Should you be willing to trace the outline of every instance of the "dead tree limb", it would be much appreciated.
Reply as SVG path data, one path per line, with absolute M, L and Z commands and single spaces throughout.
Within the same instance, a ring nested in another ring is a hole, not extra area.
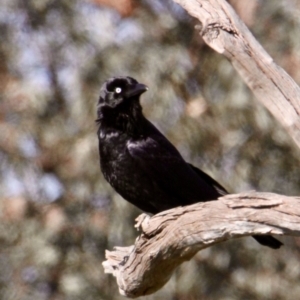
M 245 193 L 225 196 L 216 201 L 195 204 L 190 206 L 175 208 L 150 217 L 144 214 L 139 216 L 137 226 L 141 232 L 134 245 L 130 247 L 118 247 L 111 251 L 106 252 L 107 260 L 103 264 L 106 273 L 111 273 L 116 277 L 119 288 L 121 294 L 133 298 L 153 293 L 162 287 L 170 278 L 174 269 L 183 262 L 192 258 L 198 251 L 223 241 L 244 236 L 268 234 L 300 236 L 300 197 L 289 197 L 277 194 L 249 192 Z
M 137 239 L 135 245 L 128 247 L 118 247 L 113 251 L 107 251 L 106 256 L 107 260 L 103 264 L 106 273 L 111 273 L 116 277 L 119 288 L 121 294 L 133 298 L 153 293 L 162 287 L 170 278 L 175 268 L 183 262 L 190 259 L 200 250 L 223 241 L 244 236 L 268 234 L 300 236 L 300 198 L 283 196 L 269 193 L 251 193 L 224 196 L 217 201 L 195 204 L 190 206 L 177 208 L 157 214 L 151 218 L 146 215 L 141 215 L 138 220 L 138 227 L 141 231 L 141 235 Z M 200 34 L 209 46 L 229 59 L 243 79 L 256 96 L 285 128 L 300 149 L 300 89 L 290 76 L 281 68 L 277 66 L 225 0 L 174 0 L 202 23 Z
M 286 129 L 289 134 L 300 149 L 300 88 L 294 81 L 282 68 L 275 64 L 273 60 L 269 55 L 257 41 L 226 0 L 173 0 L 180 5 L 192 16 L 198 19 L 201 23 L 200 35 L 209 46 L 229 59 L 242 78 L 258 99 L 274 116 Z

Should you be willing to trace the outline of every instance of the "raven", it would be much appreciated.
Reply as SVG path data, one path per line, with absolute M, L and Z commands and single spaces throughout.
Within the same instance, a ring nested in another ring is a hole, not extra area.
M 122 197 L 143 211 L 155 214 L 162 211 L 176 207 L 189 205 L 199 202 L 214 200 L 229 193 L 219 183 L 201 170 L 186 162 L 178 151 L 154 125 L 144 117 L 139 100 L 141 94 L 148 90 L 147 86 L 130 77 L 114 77 L 107 80 L 101 88 L 97 109 L 97 122 L 99 126 L 98 132 L 100 161 L 101 170 L 105 178 Z M 277 249 L 283 244 L 271 236 L 256 236 L 254 238 L 263 245 Z

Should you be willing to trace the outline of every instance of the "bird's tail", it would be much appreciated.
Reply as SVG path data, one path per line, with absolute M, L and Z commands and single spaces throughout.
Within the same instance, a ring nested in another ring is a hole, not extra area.
M 283 244 L 283 243 L 271 236 L 267 235 L 254 235 L 253 238 L 259 243 L 264 246 L 271 247 L 269 248 L 275 249 L 279 249 Z

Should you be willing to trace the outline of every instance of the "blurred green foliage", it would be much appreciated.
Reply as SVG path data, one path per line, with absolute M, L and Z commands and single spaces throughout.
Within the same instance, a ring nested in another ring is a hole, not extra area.
M 263 106 L 259 104 L 228 62 L 206 46 L 193 28 L 198 23 L 171 1 L 147 0 L 102 1 L 32 0 L 1 0 L 0 7 L 0 243 L 0 299 L 56 299 L 121 299 L 114 278 L 103 273 L 102 263 L 104 259 L 105 249 L 132 244 L 137 234 L 133 229 L 134 219 L 140 212 L 115 194 L 100 174 L 95 121 L 96 115 L 95 108 L 100 87 L 109 76 L 129 75 L 148 85 L 151 89 L 141 98 L 146 116 L 169 137 L 186 159 L 206 171 L 232 192 L 254 189 L 291 195 L 300 195 L 299 151 L 290 138 Z M 249 238 L 227 242 L 202 251 L 191 261 L 182 265 L 167 285 L 160 291 L 144 299 L 299 299 L 300 263 L 300 240 L 286 237 L 283 250 L 274 251 L 261 247 Z M 250 6 L 231 0 L 233 5 L 258 39 L 276 61 L 300 83 L 299 2 L 291 0 L 252 1 Z

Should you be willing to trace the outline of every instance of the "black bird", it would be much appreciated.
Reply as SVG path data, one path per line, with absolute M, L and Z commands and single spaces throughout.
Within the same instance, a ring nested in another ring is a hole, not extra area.
M 183 206 L 205 201 L 215 200 L 219 197 L 228 193 L 221 185 L 204 172 L 185 161 L 177 150 L 152 123 L 145 118 L 139 101 L 140 95 L 148 90 L 147 86 L 130 77 L 115 77 L 106 81 L 101 89 L 97 109 L 98 136 L 99 140 L 100 165 L 104 176 L 111 185 L 122 197 L 142 210 L 153 214 L 179 206 Z M 253 236 L 257 241 L 263 245 L 276 249 L 283 244 L 271 236 Z

